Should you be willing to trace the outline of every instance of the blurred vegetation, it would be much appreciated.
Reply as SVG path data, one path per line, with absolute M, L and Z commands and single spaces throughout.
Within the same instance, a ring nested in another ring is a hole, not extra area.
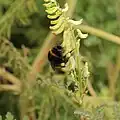
M 64 89 L 60 91 L 59 89 L 54 88 L 51 84 L 56 84 L 56 80 L 58 82 L 60 87 L 64 84 L 63 81 L 65 78 L 65 76 L 59 75 L 55 75 L 51 69 L 46 57 L 45 56 L 44 68 L 40 70 L 36 71 L 36 82 L 31 81 L 29 75 L 29 71 L 34 68 L 34 61 L 36 60 L 36 56 L 39 55 L 40 50 L 44 50 L 44 54 L 46 55 L 48 51 L 43 49 L 46 42 L 46 40 L 50 39 L 49 32 L 50 21 L 46 16 L 45 9 L 43 5 L 44 1 L 42 0 L 0 0 L 0 65 L 6 66 L 10 67 L 13 71 L 12 75 L 20 79 L 23 84 L 23 88 L 24 94 L 20 95 L 20 96 L 7 91 L 1 91 L 0 96 L 0 113 L 4 119 L 8 120 L 13 120 L 9 113 L 9 118 L 4 116 L 6 116 L 7 112 L 11 112 L 17 120 L 20 119 L 20 111 L 29 108 L 28 113 L 23 113 L 28 115 L 30 120 L 31 115 L 30 113 L 35 111 L 35 114 L 39 120 L 84 120 L 84 117 L 93 120 L 120 120 L 119 112 L 120 90 L 119 83 L 120 85 L 120 78 L 119 74 L 120 70 L 120 49 L 118 44 L 109 41 L 101 38 L 94 35 L 89 34 L 88 38 L 81 41 L 81 45 L 80 52 L 89 62 L 90 79 L 89 80 L 97 96 L 92 96 L 89 91 L 87 97 L 85 97 L 83 101 L 84 107 L 82 107 L 72 101 L 70 97 L 64 94 Z M 91 26 L 105 31 L 118 36 L 120 35 L 120 14 L 119 10 L 120 0 L 113 1 L 111 0 L 88 0 L 86 1 L 82 0 L 78 0 L 72 18 L 76 20 L 83 18 L 83 24 Z M 52 37 L 53 43 L 50 42 L 50 48 L 54 44 L 58 44 L 63 37 L 59 36 Z M 34 99 L 33 103 L 27 101 L 27 105 L 21 100 L 25 98 L 29 100 Z M 64 1 L 57 0 L 63 8 Z M 42 62 L 36 65 L 42 66 Z M 33 84 L 32 88 L 30 90 L 29 87 Z M 103 105 L 101 104 L 107 104 L 107 107 Z M 34 83 L 38 83 L 35 87 Z M 42 73 L 37 74 L 40 71 Z M 2 120 L 1 116 L 0 120 Z
M 117 64 L 117 66 L 119 66 L 116 62 L 119 56 L 119 45 L 113 43 L 97 37 L 95 36 L 90 36 L 85 40 L 84 40 L 81 46 L 82 46 L 83 52 L 82 52 L 90 61 L 92 65 L 92 71 L 91 73 L 93 74 L 92 79 L 93 85 L 98 93 L 106 92 L 103 90 L 111 86 L 109 86 L 110 78 L 110 74 L 112 74 L 115 69 L 115 73 L 116 72 L 115 68 L 115 64 Z M 85 22 L 85 24 L 96 27 L 108 32 L 113 33 L 119 36 L 120 34 L 120 25 L 118 16 L 119 16 L 118 10 L 119 0 L 114 2 L 112 0 L 108 0 L 104 1 L 104 0 L 99 1 L 95 0 L 90 0 L 92 1 L 84 1 L 82 5 L 82 1 L 78 1 L 78 4 L 76 5 L 80 6 L 76 9 L 76 16 L 75 14 L 76 19 L 79 19 L 80 17 L 84 18 Z M 119 90 L 114 94 L 117 94 L 113 97 L 118 97 L 117 92 L 118 94 Z M 109 88 L 107 92 L 110 92 L 109 94 L 111 94 L 112 93 L 109 90 Z M 111 72 L 109 74 L 108 72 L 111 68 Z M 118 73 L 119 75 L 119 71 L 118 69 Z M 119 77 L 115 79 L 119 79 Z M 110 67 L 113 66 L 113 68 Z M 108 96 L 107 93 L 106 96 Z M 114 79 L 116 78 L 111 78 Z

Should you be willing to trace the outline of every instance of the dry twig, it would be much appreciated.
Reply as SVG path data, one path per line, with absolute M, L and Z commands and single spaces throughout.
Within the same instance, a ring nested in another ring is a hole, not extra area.
M 115 96 L 115 93 L 116 83 L 119 76 L 120 68 L 120 48 L 118 48 L 117 54 L 116 58 L 117 56 L 116 60 L 116 64 L 114 65 L 113 66 L 112 62 L 109 62 L 107 69 L 108 79 L 109 84 L 110 94 L 114 100 Z
M 0 87 L 0 91 L 13 91 L 17 93 L 21 93 L 21 84 L 20 80 L 11 74 L 5 71 L 5 69 L 1 68 L 0 69 L 0 76 L 11 83 L 13 84 L 11 85 L 2 85 L 1 83 Z

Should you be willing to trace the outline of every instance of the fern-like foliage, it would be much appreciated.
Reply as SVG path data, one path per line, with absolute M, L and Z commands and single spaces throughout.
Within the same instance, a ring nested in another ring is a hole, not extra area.
M 62 86 L 62 82 L 60 87 L 60 82 L 57 82 L 57 80 L 52 78 L 52 81 L 50 77 L 46 77 L 44 81 L 40 81 L 39 79 L 37 86 L 37 90 L 35 90 L 34 89 L 35 99 L 37 104 L 36 108 L 38 112 L 38 120 L 58 120 L 56 119 L 63 120 L 69 120 L 67 119 L 71 120 L 76 119 L 76 118 L 73 113 L 75 108 L 76 109 L 79 107 L 74 103 L 73 103 L 69 97 L 65 94 L 65 89 L 63 84 Z
M 119 111 L 119 106 L 120 106 L 117 102 L 117 105 L 116 103 L 112 105 L 102 105 L 95 107 L 93 107 L 91 111 L 80 108 L 82 109 L 79 109 L 75 110 L 74 113 L 74 115 L 72 115 L 73 113 L 71 113 L 69 109 L 71 109 L 71 111 L 73 111 L 75 107 L 72 108 L 72 106 L 66 105 L 66 103 L 61 104 L 58 102 L 62 102 L 62 100 L 60 97 L 58 101 L 57 98 L 57 94 L 54 94 L 56 96 L 51 95 L 49 97 L 48 95 L 43 97 L 44 96 L 37 96 L 37 99 L 42 101 L 40 105 L 41 107 L 39 108 L 39 103 L 37 107 L 39 110 L 38 115 L 38 116 L 37 120 L 42 120 L 40 119 L 46 120 L 50 119 L 51 120 L 55 120 L 59 118 L 61 120 L 74 120 L 92 120 L 120 120 Z M 13 115 L 9 112 L 8 111 L 5 117 L 5 120 L 16 120 Z M 47 92 L 51 93 L 52 92 L 51 89 L 44 89 L 45 91 L 43 92 Z M 110 109 L 112 110 L 111 115 L 112 113 L 112 117 L 106 116 L 110 113 L 107 112 L 111 110 Z M 30 119 L 26 116 L 22 119 L 24 120 L 28 120 Z M 3 120 L 2 116 L 0 116 L 0 120 Z M 43 89 L 42 87 L 41 91 Z M 57 93 L 57 91 L 55 92 Z M 43 99 L 45 100 L 42 100 Z
M 13 115 L 9 112 L 7 112 L 5 119 L 6 120 L 16 120 Z M 23 119 L 24 120 L 29 120 L 29 118 L 25 116 Z M 0 116 L 0 120 L 5 120 L 1 117 L 3 116 Z
M 26 86 L 26 82 L 25 81 L 27 77 L 26 78 L 28 71 L 29 73 L 30 67 L 26 60 L 25 59 L 17 50 L 12 44 L 11 42 L 4 38 L 0 38 L 0 65 L 4 65 L 10 67 L 13 71 L 13 75 L 20 79 L 21 80 L 23 80 L 20 82 L 24 82 L 24 86 Z M 0 92 L 0 100 L 1 98 L 0 107 L 0 112 L 4 117 L 4 114 L 8 111 L 12 112 L 16 111 L 16 113 L 15 117 L 19 117 L 20 116 L 16 116 L 19 112 L 18 113 L 19 96 L 15 96 L 10 92 Z M 8 104 L 8 101 L 12 101 L 10 102 Z M 16 103 L 18 104 L 15 104 Z
M 75 111 L 74 114 L 80 116 L 81 119 L 79 120 L 82 120 L 82 118 L 89 120 L 108 120 L 112 119 L 105 116 L 107 116 L 107 112 L 105 112 L 106 110 L 105 111 L 106 108 L 110 109 L 110 106 L 106 105 L 100 105 L 96 107 L 92 107 L 91 112 L 90 110 L 80 109 Z M 118 117 L 119 116 L 114 115 L 114 118 L 116 116 L 117 119 Z M 115 120 L 117 120 L 116 118 Z
M 12 68 L 14 72 L 15 77 L 16 76 L 22 80 L 24 80 L 28 71 L 30 70 L 30 67 L 27 62 L 25 62 L 24 56 L 23 58 L 20 54 L 12 44 L 13 43 L 11 43 L 7 40 L 5 38 L 1 38 L 0 41 L 0 63 L 4 65 L 6 65 Z M 20 71 L 22 70 L 23 72 Z
M 6 13 L 2 15 L 0 19 L 0 36 L 8 37 L 9 38 L 11 34 L 11 30 L 12 24 L 13 26 L 16 22 L 17 23 L 25 25 L 30 23 L 29 16 L 36 11 L 37 11 L 36 4 L 37 3 L 33 0 L 16 0 L 11 2 L 7 2 L 7 0 L 4 1 L 6 2 L 0 2 L 3 3 L 10 3 L 8 8 L 6 12 L 4 12 Z
M 116 103 L 113 107 L 113 117 L 114 115 L 113 120 L 120 120 L 120 104 Z

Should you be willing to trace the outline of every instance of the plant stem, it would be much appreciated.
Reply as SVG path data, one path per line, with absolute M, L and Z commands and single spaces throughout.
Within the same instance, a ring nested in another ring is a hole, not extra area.
M 115 99 L 115 93 L 116 83 L 119 76 L 120 68 L 120 48 L 118 48 L 116 58 L 116 63 L 113 67 L 113 64 L 111 63 L 108 64 L 107 72 L 108 76 L 108 80 L 109 84 L 110 94 L 113 99 Z
M 6 72 L 4 69 L 0 68 L 0 76 L 4 78 L 6 80 L 7 80 L 13 84 L 19 86 L 21 86 L 21 83 L 19 79 L 14 76 L 10 73 Z
M 92 85 L 88 79 L 87 83 L 88 85 L 88 90 L 90 93 L 90 95 L 96 97 L 97 95 L 92 86 Z
M 99 37 L 103 39 L 105 39 L 111 42 L 113 42 L 117 44 L 120 44 L 120 37 L 109 33 L 99 29 L 91 27 L 92 26 L 84 25 L 77 25 L 79 26 L 75 26 L 75 28 L 79 29 L 83 32 L 88 33 L 95 36 Z
M 49 51 L 51 47 L 53 47 L 56 42 L 55 37 L 56 39 L 56 36 L 50 32 L 49 33 L 46 38 L 44 43 L 43 44 L 41 49 L 34 61 L 32 67 L 31 73 L 35 74 L 34 75 L 35 77 L 37 73 L 41 71 L 42 71 L 42 69 L 45 64 L 47 60 L 48 52 Z

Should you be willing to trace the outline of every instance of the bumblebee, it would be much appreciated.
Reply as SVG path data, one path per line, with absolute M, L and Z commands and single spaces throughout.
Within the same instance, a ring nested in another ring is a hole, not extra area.
M 60 73 L 64 73 L 64 71 L 65 70 L 61 69 L 66 67 L 66 63 L 67 63 L 70 57 L 70 54 L 68 54 L 64 55 L 64 48 L 61 46 L 59 45 L 54 47 L 49 51 L 48 56 L 48 60 L 50 61 L 51 65 L 51 66 L 55 72 Z M 73 51 L 68 52 L 70 53 Z
M 62 74 L 63 74 L 66 72 L 62 69 L 65 68 L 68 61 L 71 56 L 71 54 L 73 50 L 72 50 L 68 53 L 64 55 L 64 48 L 63 47 L 59 45 L 60 46 L 56 46 L 51 49 L 48 53 L 48 59 L 50 62 L 51 66 L 55 72 Z M 75 92 L 78 87 L 77 86 L 75 83 L 76 82 L 71 82 L 67 87 L 66 84 L 67 86 L 67 81 L 64 81 L 65 83 L 66 88 L 70 91 Z

